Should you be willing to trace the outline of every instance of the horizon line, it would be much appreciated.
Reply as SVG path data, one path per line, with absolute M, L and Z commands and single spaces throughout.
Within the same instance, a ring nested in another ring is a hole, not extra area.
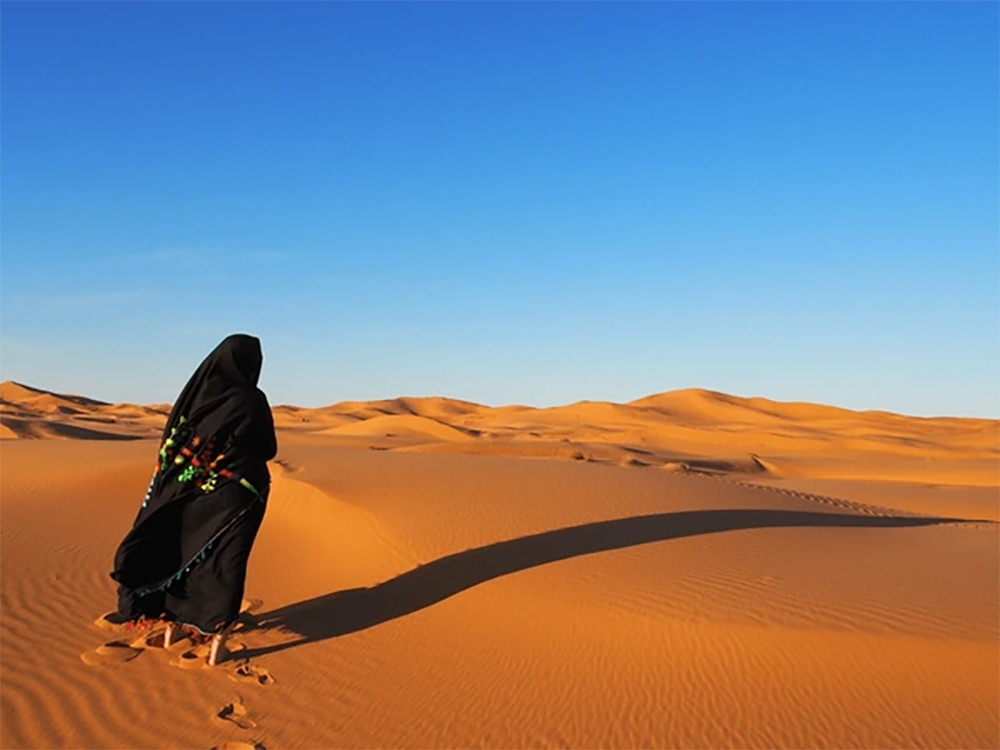
M 604 404 L 637 408 L 656 408 L 635 403 L 658 397 L 686 393 L 701 394 L 746 402 L 757 400 L 787 406 L 799 405 L 826 408 L 858 414 L 878 414 L 925 420 L 948 419 L 1000 422 L 1000 417 L 962 416 L 943 414 L 924 416 L 891 411 L 883 409 L 855 409 L 822 402 L 794 400 L 785 401 L 763 396 L 743 396 L 696 386 L 655 392 L 627 401 L 614 401 L 603 399 L 584 399 L 547 406 L 538 406 L 522 403 L 510 403 L 494 405 L 462 398 L 439 395 L 398 395 L 389 397 L 366 399 L 354 399 L 348 398 L 316 406 L 307 406 L 284 402 L 271 404 L 271 410 L 282 408 L 306 410 L 328 409 L 342 404 L 353 403 L 360 404 L 413 399 L 440 399 L 445 401 L 465 403 L 490 409 L 517 408 L 537 410 L 558 409 L 584 404 Z M 154 401 L 142 403 L 129 401 L 106 401 L 77 393 L 50 390 L 11 379 L 0 381 L 0 385 L 14 385 L 44 395 L 74 399 L 82 399 L 101 405 L 128 405 L 146 407 L 172 405 L 174 401 Z

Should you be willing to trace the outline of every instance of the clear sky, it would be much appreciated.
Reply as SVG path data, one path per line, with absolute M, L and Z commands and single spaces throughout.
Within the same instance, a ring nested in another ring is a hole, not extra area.
M 1000 97 L 997 2 L 389 3 L 4 2 L 1 8 L 0 378 L 116 401 L 171 401 L 204 354 L 230 331 L 260 335 L 266 357 L 262 384 L 273 402 L 309 405 L 402 395 L 444 395 L 488 403 L 560 404 L 582 399 L 626 400 L 683 387 L 921 414 L 1000 416 Z

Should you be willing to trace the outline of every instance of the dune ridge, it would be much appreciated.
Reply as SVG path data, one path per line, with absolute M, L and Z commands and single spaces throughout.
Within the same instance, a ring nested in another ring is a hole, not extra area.
M 442 397 L 406 397 L 366 402 L 345 401 L 314 409 L 283 405 L 274 407 L 275 427 L 290 440 L 337 438 L 341 443 L 378 449 L 556 458 L 685 471 L 765 475 L 772 478 L 877 480 L 988 487 L 1000 486 L 1000 420 L 942 417 L 910 417 L 878 411 L 858 412 L 831 406 L 739 397 L 702 389 L 689 389 L 652 395 L 623 404 L 587 401 L 547 409 L 522 406 L 493 407 Z M 0 385 L 0 420 L 4 438 L 131 439 L 158 435 L 170 407 L 109 404 L 82 397 L 53 393 L 8 381 Z

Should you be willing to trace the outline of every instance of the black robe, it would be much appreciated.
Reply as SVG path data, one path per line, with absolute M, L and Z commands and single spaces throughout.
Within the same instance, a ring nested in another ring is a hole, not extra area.
M 130 620 L 161 617 L 195 627 L 205 633 L 217 632 L 232 623 L 239 614 L 249 553 L 264 514 L 270 478 L 266 462 L 275 456 L 277 447 L 270 407 L 263 392 L 256 387 L 262 363 L 259 339 L 240 334 L 227 337 L 200 365 L 175 402 L 163 434 L 155 471 L 134 525 L 117 550 L 111 577 L 118 582 L 119 615 Z

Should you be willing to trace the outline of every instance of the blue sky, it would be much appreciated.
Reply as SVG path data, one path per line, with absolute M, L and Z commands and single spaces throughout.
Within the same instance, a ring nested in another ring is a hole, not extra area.
M 994 3 L 2 3 L 0 378 L 112 400 L 170 401 L 206 352 L 230 331 L 260 335 L 266 359 L 262 385 L 274 403 L 320 404 L 401 395 L 445 395 L 489 403 L 559 404 L 586 398 L 623 401 L 683 386 L 926 415 L 1000 416 L 1000 237 L 998 5 Z

